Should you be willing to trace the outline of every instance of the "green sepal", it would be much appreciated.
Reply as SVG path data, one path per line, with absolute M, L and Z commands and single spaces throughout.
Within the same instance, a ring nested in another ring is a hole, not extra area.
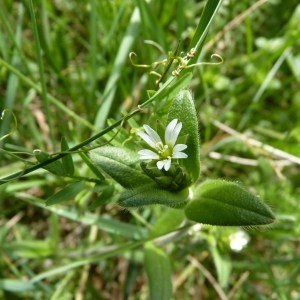
M 182 124 L 182 129 L 180 135 L 187 136 L 185 144 L 188 146 L 184 151 L 188 156 L 186 159 L 181 159 L 180 162 L 185 168 L 189 174 L 192 184 L 199 179 L 200 173 L 200 146 L 197 115 L 193 99 L 191 94 L 189 90 L 181 90 L 175 97 L 169 111 L 168 116 L 168 123 L 174 119 L 178 119 Z
M 171 186 L 173 179 L 171 176 L 165 175 L 165 173 L 161 170 L 158 169 L 155 163 L 151 162 L 149 163 L 141 162 L 140 165 L 145 174 L 155 182 L 156 182 L 159 187 L 167 189 Z
M 159 177 L 155 177 L 154 179 L 157 184 L 161 187 L 163 187 L 167 188 L 171 186 L 173 179 L 172 177 L 168 176 L 161 176 Z
M 148 163 L 147 163 L 143 161 L 140 164 L 141 167 L 145 174 L 149 176 L 149 177 L 153 179 L 157 177 L 161 177 L 162 176 L 166 174 L 162 171 L 164 170 L 160 170 L 157 168 L 156 161 L 152 161 Z
M 235 183 L 222 180 L 208 180 L 197 187 L 191 200 L 185 208 L 185 214 L 188 219 L 196 222 L 213 225 L 228 226 L 245 226 L 269 224 L 275 221 L 275 216 L 271 210 L 261 199 L 247 191 L 242 187 Z
M 170 170 L 166 171 L 164 169 L 160 170 L 156 167 L 156 162 L 152 162 L 149 163 L 141 162 L 141 167 L 145 174 L 149 176 L 153 180 L 156 182 L 159 187 L 172 191 L 179 191 L 184 189 L 190 185 L 190 181 L 187 175 L 179 164 L 172 164 Z
M 186 203 L 189 192 L 187 188 L 179 192 L 170 192 L 170 191 L 158 188 L 154 183 L 149 185 L 141 186 L 137 188 L 125 190 L 120 196 L 118 203 L 120 206 L 128 208 L 131 207 L 142 207 L 146 205 L 151 205 L 156 204 L 163 205 L 174 208 L 182 208 Z
M 90 157 L 94 164 L 99 167 L 121 185 L 126 188 L 131 188 L 138 187 L 142 185 L 148 184 L 152 182 L 150 178 L 143 174 L 139 166 L 139 158 L 136 152 L 127 149 L 111 146 L 104 146 L 90 151 Z

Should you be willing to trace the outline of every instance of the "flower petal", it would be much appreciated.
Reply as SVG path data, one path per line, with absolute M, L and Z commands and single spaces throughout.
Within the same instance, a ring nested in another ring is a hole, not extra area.
M 173 131 L 177 123 L 178 119 L 174 119 L 167 125 L 165 133 L 165 143 L 168 144 L 169 144 L 169 143 L 172 138 Z
M 166 160 L 165 161 L 164 169 L 167 171 L 170 169 L 171 165 L 171 158 Z
M 164 159 L 163 161 L 158 161 L 157 163 L 157 167 L 159 170 L 163 169 L 165 163 Z
M 184 150 L 188 147 L 187 146 L 186 144 L 178 144 L 174 146 L 173 151 L 174 152 L 176 152 Z
M 166 130 L 167 131 L 168 131 L 172 132 L 176 126 L 178 121 L 178 119 L 174 119 L 167 125 Z
M 155 148 L 155 144 L 152 139 L 148 136 L 149 135 L 145 133 L 140 131 L 140 132 L 137 133 L 150 147 Z
M 172 158 L 177 159 L 183 158 L 187 158 L 189 156 L 183 152 L 177 152 L 173 154 Z
M 137 133 L 149 146 L 155 149 L 157 148 L 157 144 L 162 142 L 159 136 L 152 128 L 147 125 L 144 125 L 144 128 L 147 133 L 140 131 Z
M 146 132 L 155 144 L 160 143 L 162 143 L 162 141 L 160 137 L 157 132 L 150 127 L 151 126 L 145 125 L 143 126 Z
M 159 170 L 163 169 L 164 168 L 167 172 L 170 169 L 171 165 L 171 158 L 167 158 L 169 159 L 162 160 L 157 162 L 157 166 Z
M 177 123 L 178 121 L 178 119 L 173 119 L 168 125 L 166 129 L 165 136 L 165 143 L 170 146 L 173 147 L 175 144 L 179 134 L 182 128 L 182 124 L 181 122 Z
M 143 149 L 143 150 L 138 151 L 139 156 L 140 154 L 140 159 L 159 159 L 159 155 L 151 150 L 147 149 Z
M 183 152 L 180 152 L 188 147 L 186 146 L 188 145 L 182 144 L 177 144 L 173 149 L 173 153 L 172 158 L 177 158 L 177 159 L 182 158 L 186 158 L 189 156 Z

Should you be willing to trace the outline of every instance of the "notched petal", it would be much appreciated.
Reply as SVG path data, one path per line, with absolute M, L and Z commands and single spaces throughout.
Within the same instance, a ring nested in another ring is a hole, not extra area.
M 178 159 L 183 158 L 187 158 L 188 156 L 188 155 L 182 152 L 177 152 L 173 154 L 173 158 Z
M 160 137 L 157 132 L 150 127 L 151 126 L 145 125 L 143 126 L 146 132 L 155 144 L 160 143 L 162 143 L 162 141 Z
M 174 146 L 173 150 L 174 152 L 178 152 L 186 149 L 187 147 L 187 145 L 183 144 L 178 144 Z
M 155 149 L 156 145 L 155 141 L 153 141 L 153 139 L 147 134 L 143 132 L 138 132 L 138 135 L 151 147 Z
M 165 162 L 163 161 L 158 161 L 157 164 L 157 168 L 160 170 L 162 170 L 164 166 Z
M 178 121 L 178 119 L 173 119 L 168 125 L 165 132 L 165 143 L 170 146 L 173 147 L 175 144 L 179 134 L 182 128 L 182 124 L 181 122 L 177 123 Z
M 171 159 L 166 159 L 164 160 L 158 161 L 157 164 L 158 169 L 161 170 L 164 168 L 166 172 L 167 171 L 170 169 L 171 165 Z
M 148 149 L 144 149 L 139 151 L 138 152 L 139 156 L 140 154 L 140 159 L 159 159 L 159 155 L 156 153 Z

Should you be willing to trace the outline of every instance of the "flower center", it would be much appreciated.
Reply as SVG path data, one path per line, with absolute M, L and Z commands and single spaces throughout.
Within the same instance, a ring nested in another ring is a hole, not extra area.
M 172 148 L 171 148 L 167 145 L 163 145 L 163 143 L 157 143 L 156 146 L 156 148 L 160 157 L 166 159 L 172 157 Z

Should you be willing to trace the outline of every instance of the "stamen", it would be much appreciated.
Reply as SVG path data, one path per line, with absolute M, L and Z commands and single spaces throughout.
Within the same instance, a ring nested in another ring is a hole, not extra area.
M 165 146 L 160 142 L 156 144 L 156 148 L 159 154 L 163 153 L 165 150 Z

